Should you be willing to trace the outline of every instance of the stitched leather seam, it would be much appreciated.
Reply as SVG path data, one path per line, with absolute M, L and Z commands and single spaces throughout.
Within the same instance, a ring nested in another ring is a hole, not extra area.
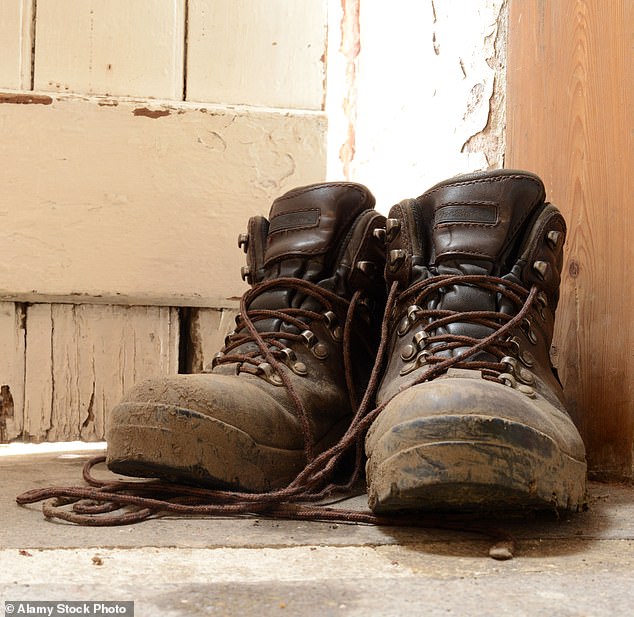
M 364 197 L 362 203 L 365 203 L 368 195 L 359 184 L 342 182 L 340 183 L 334 182 L 336 183 L 329 183 L 325 185 L 322 183 L 308 186 L 301 189 L 296 189 L 276 199 L 277 202 L 285 201 L 289 199 L 293 199 L 301 195 L 314 191 L 320 190 L 325 188 L 334 187 L 348 188 L 356 191 Z
M 426 196 L 445 189 L 449 187 L 465 186 L 483 183 L 500 182 L 510 179 L 519 179 L 526 180 L 534 184 L 540 188 L 540 193 L 543 192 L 542 185 L 537 179 L 527 175 L 517 174 L 512 174 L 510 175 L 502 175 L 490 178 L 484 178 L 473 180 L 458 181 L 450 183 L 444 183 L 437 187 L 429 190 L 420 197 Z
M 532 212 L 535 205 L 545 198 L 543 184 L 538 179 L 528 175 L 520 174 L 511 174 L 509 175 L 502 175 L 491 178 L 483 178 L 475 180 L 468 180 L 461 182 L 459 180 L 453 183 L 443 184 L 431 190 L 423 195 L 426 196 L 445 189 L 449 187 L 466 186 L 479 184 L 483 183 L 500 182 L 512 179 L 519 179 L 527 181 L 535 185 L 539 190 L 537 197 L 531 203 L 525 214 L 521 217 L 507 235 L 507 239 L 514 237 L 516 232 L 525 222 L 528 217 Z M 508 245 L 508 240 L 501 249 L 499 254 L 503 253 Z M 492 256 L 487 254 L 488 257 L 496 258 L 497 254 Z
M 269 237 L 275 234 L 290 231 L 305 229 L 307 229 L 318 226 L 321 218 L 321 212 L 319 208 L 308 208 L 304 209 L 299 209 L 281 213 L 275 216 L 270 219 L 270 226 L 278 219 L 281 217 L 287 217 L 290 215 L 303 213 L 316 212 L 318 213 L 316 221 L 300 225 L 292 225 L 289 227 L 285 227 L 278 229 L 269 230 L 268 235 Z

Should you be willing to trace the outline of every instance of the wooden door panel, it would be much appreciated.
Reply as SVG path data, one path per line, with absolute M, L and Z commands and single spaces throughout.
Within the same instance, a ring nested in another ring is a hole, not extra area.
M 543 177 L 549 198 L 563 211 L 569 227 L 554 347 L 571 410 L 587 445 L 590 469 L 598 475 L 632 475 L 632 447 L 634 432 L 634 295 L 632 291 L 634 254 L 632 207 L 634 155 L 634 2 L 591 0 L 548 2 L 541 0 L 513 0 L 510 5 L 509 24 L 506 166 L 530 169 Z

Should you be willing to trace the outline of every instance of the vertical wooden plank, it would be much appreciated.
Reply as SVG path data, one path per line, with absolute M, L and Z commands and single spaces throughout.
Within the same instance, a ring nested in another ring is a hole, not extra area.
M 109 410 L 118 402 L 124 392 L 143 379 L 178 372 L 178 310 L 170 307 L 128 307 L 105 305 L 40 304 L 29 307 L 27 318 L 26 393 L 27 403 L 23 437 L 30 441 L 100 440 L 104 438 Z
M 76 316 L 75 326 L 81 343 L 78 350 L 79 359 L 78 378 L 81 395 L 79 436 L 85 440 L 103 439 L 105 432 L 109 410 L 118 402 L 122 395 L 136 383 L 147 378 L 178 372 L 178 310 L 167 307 L 133 307 L 81 305 L 75 308 Z
M 188 16 L 187 83 L 187 99 L 222 103 L 241 104 L 322 110 L 325 93 L 325 65 L 327 22 L 327 0 L 266 0 L 190 0 Z
M 32 29 L 34 0 L 1 0 L 0 5 L 0 88 L 31 90 L 31 71 Z
M 630 203 L 634 188 L 631 171 L 634 166 L 634 3 L 627 1 L 578 0 L 574 2 L 547 2 L 543 0 L 513 0 L 510 6 L 507 111 L 507 166 L 531 169 L 544 178 L 550 199 L 563 210 L 569 229 L 555 342 L 561 371 L 572 414 L 587 445 L 590 470 L 599 475 L 632 475 L 632 451 L 634 436 L 634 298 L 630 268 L 634 260 L 633 226 Z
M 52 360 L 52 331 L 53 327 L 52 314 L 52 306 L 48 304 L 36 304 L 28 307 L 26 315 L 27 328 L 26 337 L 24 418 L 22 440 L 38 442 L 46 440 L 47 433 L 51 426 L 52 403 L 54 386 L 53 381 Z
M 11 302 L 0 302 L 0 443 L 11 441 L 22 433 L 23 421 L 25 357 L 24 307 Z
M 183 92 L 185 0 L 59 0 L 37 0 L 37 31 L 35 53 L 35 88 L 41 90 L 164 98 L 181 100 Z

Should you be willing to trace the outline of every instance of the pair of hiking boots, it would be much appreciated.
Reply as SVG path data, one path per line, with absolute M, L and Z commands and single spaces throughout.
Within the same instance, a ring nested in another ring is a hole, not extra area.
M 111 413 L 107 437 L 109 469 L 119 473 L 261 493 L 293 485 L 308 465 L 315 472 L 361 467 L 364 441 L 369 506 L 375 511 L 527 506 L 577 508 L 584 498 L 586 469 L 584 445 L 565 408 L 563 391 L 549 359 L 566 229 L 562 214 L 545 200 L 545 189 L 539 177 L 523 171 L 502 170 L 461 176 L 439 183 L 421 196 L 394 205 L 387 219 L 374 210 L 374 198 L 364 186 L 352 183 L 326 183 L 297 188 L 274 201 L 268 218 L 254 216 L 238 240 L 248 259 L 241 275 L 251 286 L 242 298 L 236 327 L 204 373 L 163 377 L 136 386 Z M 357 456 L 343 456 L 357 444 Z

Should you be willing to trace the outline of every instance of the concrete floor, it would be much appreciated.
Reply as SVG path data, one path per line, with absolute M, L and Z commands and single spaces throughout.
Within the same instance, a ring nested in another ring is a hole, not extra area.
M 124 527 L 106 528 L 80 527 L 43 519 L 39 505 L 18 507 L 14 495 L 37 486 L 81 484 L 81 464 L 95 451 L 17 455 L 0 446 L 0 601 L 17 600 L 134 600 L 136 616 L 235 615 L 371 616 L 412 615 L 615 616 L 634 612 L 634 486 L 590 483 L 589 511 L 573 515 L 531 515 L 495 523 L 518 538 L 514 560 L 496 561 L 487 556 L 491 541 L 466 533 L 404 528 L 378 528 L 364 525 L 278 521 L 254 517 L 238 519 L 164 518 Z M 363 509 L 365 499 L 357 496 L 347 505 Z

